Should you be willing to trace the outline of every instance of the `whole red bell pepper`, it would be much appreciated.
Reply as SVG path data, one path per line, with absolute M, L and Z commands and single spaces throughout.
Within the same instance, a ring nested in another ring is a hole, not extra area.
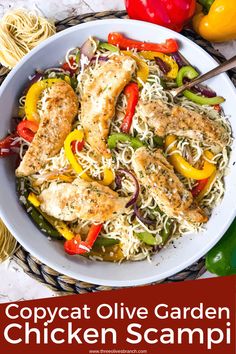
M 141 20 L 154 23 L 174 30 L 180 32 L 185 24 L 189 21 L 194 14 L 196 6 L 196 0 L 137 0 L 125 0 L 126 7 L 129 17 L 133 19 Z

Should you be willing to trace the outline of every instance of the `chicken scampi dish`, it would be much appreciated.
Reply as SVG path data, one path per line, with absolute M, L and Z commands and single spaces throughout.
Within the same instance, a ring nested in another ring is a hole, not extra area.
M 0 142 L 0 156 L 17 155 L 16 183 L 19 200 L 34 223 L 50 240 L 57 239 L 63 241 L 65 252 L 70 255 L 82 255 L 94 260 L 119 262 L 151 259 L 152 255 L 174 239 L 187 233 L 196 233 L 204 229 L 215 207 L 221 200 L 224 194 L 224 177 L 226 173 L 232 140 L 230 125 L 221 106 L 225 99 L 208 87 L 200 85 L 186 91 L 174 100 L 170 92 L 171 88 L 179 86 L 199 74 L 197 68 L 190 65 L 178 50 L 178 42 L 171 38 L 160 44 L 138 41 L 113 32 L 108 35 L 107 41 L 100 41 L 92 36 L 80 47 L 70 48 L 60 66 L 35 71 L 19 100 L 18 117 L 13 119 L 15 127 L 9 135 Z

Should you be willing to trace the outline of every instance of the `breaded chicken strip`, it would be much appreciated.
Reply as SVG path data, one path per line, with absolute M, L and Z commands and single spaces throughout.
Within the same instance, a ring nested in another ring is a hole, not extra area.
M 113 218 L 117 214 L 125 212 L 125 206 L 129 199 L 129 198 L 120 198 L 117 193 L 113 191 L 108 187 L 102 185 L 97 182 L 88 182 L 77 178 L 72 184 L 68 183 L 62 183 L 58 184 L 54 182 L 40 194 L 39 199 L 41 203 L 40 208 L 46 213 L 58 219 L 68 221 L 72 221 L 79 218 L 83 220 L 101 223 Z
M 161 210 L 166 213 L 170 217 L 177 217 L 193 223 L 203 223 L 208 221 L 207 217 L 201 209 L 193 201 L 193 197 L 190 191 L 189 192 L 175 174 L 173 168 L 162 154 L 161 150 L 157 150 L 152 152 L 143 146 L 135 151 L 132 162 L 133 168 L 141 185 L 148 189 L 151 196 L 156 199 Z
M 143 101 L 139 102 L 138 108 L 141 116 L 147 123 L 151 127 L 155 129 L 155 132 L 158 136 L 163 137 L 169 134 L 173 134 L 206 142 L 212 144 L 216 144 L 224 147 L 227 143 L 227 133 L 224 127 L 219 123 L 210 119 L 206 116 L 185 108 L 176 105 L 172 108 L 170 108 L 160 100 L 151 102 L 145 104 Z
M 110 154 L 107 149 L 107 144 L 106 144 L 111 121 L 115 113 L 115 106 L 118 98 L 123 89 L 129 82 L 135 70 L 136 64 L 134 60 L 131 57 L 119 55 L 115 55 L 95 71 L 93 79 L 84 86 L 81 104 L 81 121 L 87 142 L 100 154 L 106 157 L 110 157 Z
M 16 171 L 16 176 L 28 176 L 37 172 L 47 163 L 48 158 L 55 156 L 59 152 L 63 145 L 66 137 L 70 132 L 72 127 L 72 122 L 78 111 L 78 104 L 77 97 L 71 86 L 64 81 L 54 83 L 50 89 L 46 99 L 45 108 L 41 116 L 39 128 L 34 138 Z

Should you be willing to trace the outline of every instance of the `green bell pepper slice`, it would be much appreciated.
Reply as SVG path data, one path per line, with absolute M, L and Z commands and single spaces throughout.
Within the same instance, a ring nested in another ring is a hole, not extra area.
M 166 244 L 166 243 L 169 239 L 171 235 L 172 229 L 173 229 L 172 227 L 173 225 L 171 220 L 169 218 L 166 223 L 166 228 L 163 228 L 161 232 L 160 231 L 160 235 L 162 238 L 162 243 L 163 245 Z
M 16 187 L 20 202 L 34 223 L 42 233 L 46 235 L 48 237 L 50 237 L 58 239 L 62 239 L 62 236 L 44 217 L 28 200 L 28 196 L 29 192 L 28 187 L 28 182 L 26 178 L 18 178 L 16 181 Z
M 98 237 L 95 242 L 94 245 L 94 247 L 103 247 L 101 246 L 108 247 L 113 246 L 120 243 L 120 241 L 116 239 L 103 237 Z
M 146 244 L 151 246 L 155 246 L 155 245 L 159 244 L 156 239 L 155 236 L 154 236 L 150 233 L 146 231 L 145 232 L 137 233 L 134 234 L 140 239 L 140 240 Z
M 105 42 L 101 42 L 99 45 L 99 49 L 103 49 L 107 50 L 111 52 L 119 52 L 119 48 L 116 46 Z
M 115 148 L 118 142 L 129 142 L 132 148 L 137 149 L 140 147 L 146 146 L 145 145 L 145 143 L 138 139 L 127 134 L 121 133 L 113 133 L 115 134 L 111 134 L 108 139 L 108 146 L 111 150 Z
M 221 240 L 217 244 L 216 246 L 211 249 L 208 253 L 206 257 L 206 267 L 209 272 L 222 276 L 231 275 L 236 274 L 236 218 Z
M 159 136 L 156 135 L 153 139 L 154 145 L 156 147 L 162 147 L 164 144 L 164 139 Z
M 78 65 L 79 64 L 81 57 L 81 55 L 80 50 L 78 50 L 75 57 L 75 61 Z
M 184 96 L 190 100 L 200 105 L 215 105 L 223 103 L 225 100 L 224 98 L 220 96 L 212 97 L 210 98 L 198 95 L 189 90 L 185 90 L 183 93 Z M 199 76 L 198 72 L 192 67 L 190 66 L 183 66 L 179 71 L 177 75 L 176 82 L 178 87 L 182 86 L 183 84 L 183 79 L 186 78 L 192 80 Z

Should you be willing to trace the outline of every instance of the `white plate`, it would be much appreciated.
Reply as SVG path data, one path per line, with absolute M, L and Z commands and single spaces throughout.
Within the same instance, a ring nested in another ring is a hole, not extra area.
M 190 265 L 204 255 L 221 237 L 229 226 L 236 214 L 236 166 L 232 164 L 236 159 L 235 144 L 234 142 L 230 163 L 230 171 L 225 180 L 226 191 L 222 202 L 213 212 L 204 232 L 185 236 L 175 242 L 175 247 L 169 246 L 153 257 L 153 261 L 127 262 L 120 265 L 104 262 L 95 262 L 76 256 L 72 257 L 65 254 L 63 248 L 63 244 L 59 242 L 49 242 L 47 238 L 39 232 L 18 202 L 15 189 L 14 167 L 10 159 L 0 159 L 0 216 L 14 236 L 27 250 L 44 263 L 61 273 L 88 282 L 110 286 L 128 286 L 144 284 L 160 280 L 172 275 Z M 80 45 L 90 36 L 96 36 L 102 40 L 106 40 L 108 33 L 113 31 L 121 32 L 133 39 L 157 42 L 161 42 L 168 38 L 174 38 L 179 41 L 181 51 L 188 61 L 204 72 L 214 68 L 217 64 L 207 53 L 194 43 L 177 33 L 159 26 L 139 21 L 125 20 L 101 20 L 79 25 L 60 33 L 45 41 L 25 57 L 11 72 L 2 85 L 0 92 L 0 110 L 1 114 L 0 125 L 1 137 L 5 135 L 10 125 L 11 117 L 16 115 L 17 101 L 26 85 L 28 76 L 32 74 L 36 68 L 42 69 L 58 65 L 63 59 L 68 49 Z M 234 132 L 236 132 L 236 115 L 235 111 L 236 93 L 232 83 L 224 73 L 216 78 L 209 80 L 208 84 L 221 95 L 225 97 L 226 101 L 223 105 L 226 114 L 231 116 L 230 120 Z

